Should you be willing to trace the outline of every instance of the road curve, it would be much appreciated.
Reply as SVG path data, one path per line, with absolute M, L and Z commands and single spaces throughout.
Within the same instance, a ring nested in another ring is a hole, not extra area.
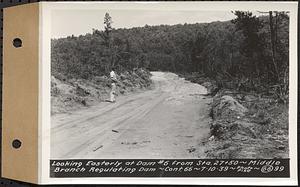
M 212 100 L 202 95 L 207 92 L 203 86 L 186 81 L 175 74 L 162 72 L 152 72 L 153 89 L 141 92 L 118 97 L 116 103 L 100 103 L 92 107 L 65 114 L 58 114 L 51 116 L 51 159 L 69 159 L 73 158 L 86 159 L 98 159 L 107 158 L 111 159 L 132 158 L 170 158 L 205 158 L 203 147 L 201 143 L 203 139 L 209 137 L 209 125 L 210 119 L 208 115 L 209 111 L 208 105 Z

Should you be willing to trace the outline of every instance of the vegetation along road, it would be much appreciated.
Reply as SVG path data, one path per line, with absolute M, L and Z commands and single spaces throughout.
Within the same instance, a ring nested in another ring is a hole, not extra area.
M 153 89 L 118 97 L 117 103 L 109 103 L 103 102 L 94 106 L 69 113 L 57 114 L 52 116 L 51 143 L 51 158 L 90 158 L 109 158 L 113 159 L 136 158 L 192 158 L 205 157 L 204 151 L 199 145 L 203 139 L 208 138 L 210 129 L 209 128 L 209 106 L 211 99 L 204 96 L 207 91 L 203 86 L 187 81 L 173 73 L 156 72 L 152 72 Z

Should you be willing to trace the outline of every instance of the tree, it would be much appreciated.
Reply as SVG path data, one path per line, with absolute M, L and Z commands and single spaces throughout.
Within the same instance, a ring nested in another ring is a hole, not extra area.
M 234 23 L 237 31 L 242 31 L 244 38 L 243 44 L 241 50 L 241 52 L 248 60 L 246 69 L 251 70 L 249 71 L 255 72 L 256 76 L 260 76 L 260 69 L 259 65 L 261 64 L 261 55 L 262 47 L 261 38 L 259 34 L 259 31 L 262 26 L 262 22 L 255 16 L 251 12 L 247 11 L 248 12 L 240 11 L 235 11 L 234 13 L 237 17 L 236 19 L 232 20 L 232 23 Z
M 53 76 L 62 78 L 66 75 L 73 78 L 85 78 L 89 79 L 95 76 L 107 75 L 110 67 L 114 65 L 118 72 L 130 71 L 136 68 L 144 68 L 155 71 L 171 71 L 175 73 L 184 73 L 199 72 L 219 82 L 223 82 L 224 87 L 232 83 L 231 87 L 243 83 L 244 87 L 249 90 L 259 90 L 261 87 L 269 90 L 267 86 L 281 85 L 288 85 L 289 39 L 289 18 L 287 13 L 273 11 L 272 18 L 273 25 L 272 38 L 270 33 L 269 12 L 265 16 L 255 17 L 251 12 L 233 12 L 238 16 L 232 21 L 207 23 L 150 26 L 127 29 L 113 29 L 111 16 L 108 13 L 104 15 L 104 29 L 100 30 L 95 29 L 90 33 L 76 37 L 75 36 L 52 40 L 51 56 L 53 65 L 51 69 Z M 278 75 L 275 71 L 272 57 L 273 55 L 278 68 Z M 280 81 L 278 82 L 276 76 L 280 76 Z M 258 89 L 258 85 L 263 85 Z
M 268 50 L 270 55 L 272 67 L 270 71 L 269 71 L 271 74 L 277 86 L 276 85 L 277 93 L 280 99 L 281 99 L 285 102 L 287 102 L 283 99 L 288 92 L 287 81 L 288 83 L 288 56 L 287 58 L 288 51 L 283 50 L 289 48 L 285 46 L 289 45 L 288 44 L 287 33 L 286 36 L 279 33 L 283 32 L 282 31 L 282 22 L 288 22 L 289 17 L 287 12 L 271 11 L 267 11 L 269 12 L 258 12 L 264 15 L 268 15 L 268 22 L 269 48 Z
M 106 13 L 104 17 L 104 31 L 105 33 L 104 37 L 105 41 L 105 44 L 108 48 L 110 45 L 110 39 L 111 39 L 110 37 L 112 29 L 112 17 L 108 14 L 110 13 Z
M 272 51 L 271 49 L 272 53 L 272 61 L 274 66 L 275 72 L 275 73 L 277 76 L 277 80 L 278 82 L 280 78 L 279 77 L 279 73 L 277 64 L 276 59 L 276 39 L 277 37 L 275 36 L 277 31 L 275 30 L 277 30 L 274 26 L 273 15 L 273 11 L 269 11 L 269 18 L 270 34 L 271 45 Z M 277 21 L 277 14 L 276 12 L 276 18 L 275 18 Z
M 112 17 L 108 14 L 110 13 L 106 13 L 104 17 L 104 43 L 106 47 L 105 55 L 108 57 L 108 61 L 106 62 L 105 71 L 108 72 L 111 67 L 114 66 L 114 57 L 111 44 L 111 40 L 112 24 Z

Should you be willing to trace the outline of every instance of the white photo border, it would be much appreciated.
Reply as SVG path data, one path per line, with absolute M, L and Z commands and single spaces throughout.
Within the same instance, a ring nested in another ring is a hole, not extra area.
M 297 113 L 297 87 L 298 83 L 297 50 L 297 20 L 298 2 L 257 1 L 237 2 L 196 2 L 183 2 L 177 1 L 175 2 L 40 2 L 40 40 L 39 63 L 39 156 L 39 183 L 44 184 L 179 184 L 202 185 L 289 185 L 298 185 L 297 176 Z M 51 73 L 50 69 L 51 61 L 51 16 L 53 10 L 70 10 L 73 9 L 116 9 L 163 10 L 188 10 L 211 11 L 229 11 L 234 10 L 265 11 L 267 10 L 290 11 L 289 38 L 289 117 L 289 144 L 290 166 L 290 178 L 244 178 L 200 177 L 189 177 L 191 178 L 178 177 L 174 178 L 166 177 L 161 178 L 157 177 L 146 178 L 138 177 L 109 177 L 87 178 L 50 178 L 50 170 L 49 166 L 50 160 L 50 133 L 51 119 L 50 115 L 51 101 L 50 89 Z

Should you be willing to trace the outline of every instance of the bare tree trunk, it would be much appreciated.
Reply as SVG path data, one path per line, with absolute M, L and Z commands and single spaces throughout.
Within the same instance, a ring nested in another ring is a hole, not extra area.
M 275 72 L 277 76 L 277 81 L 279 81 L 279 74 L 278 67 L 276 61 L 276 56 L 275 58 L 276 53 L 275 38 L 275 33 L 273 23 L 273 12 L 271 11 L 269 11 L 269 19 L 270 33 L 271 45 L 272 57 L 272 61 L 274 66 Z
M 231 38 L 230 36 L 230 47 L 229 62 L 230 62 L 229 67 L 232 68 L 233 64 L 233 40 L 235 32 L 234 32 L 232 36 Z

